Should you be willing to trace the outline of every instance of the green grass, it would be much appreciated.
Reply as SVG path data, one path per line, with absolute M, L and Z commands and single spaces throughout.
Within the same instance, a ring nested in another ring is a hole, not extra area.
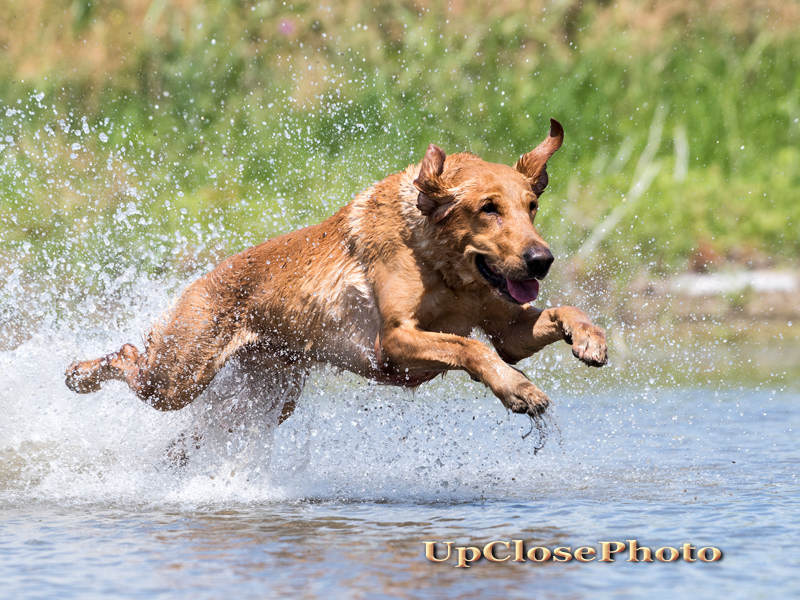
M 753 252 L 782 264 L 800 258 L 800 39 L 792 2 L 774 2 L 771 11 L 734 2 L 727 12 L 675 7 L 666 15 L 635 1 L 623 5 L 510 3 L 501 8 L 447 10 L 435 4 L 347 3 L 324 9 L 304 3 L 217 1 L 184 3 L 184 10 L 155 0 L 116 7 L 78 1 L 63 13 L 33 2 L 25 13 L 6 6 L 0 37 L 9 53 L 0 73 L 0 265 L 9 302 L 20 300 L 27 283 L 46 273 L 52 282 L 50 294 L 74 305 L 86 291 L 123 293 L 132 273 L 184 277 L 207 268 L 223 256 L 278 233 L 326 218 L 368 184 L 419 160 L 430 141 L 450 152 L 472 150 L 488 160 L 511 163 L 545 136 L 550 116 L 564 124 L 567 142 L 550 163 L 551 184 L 543 198 L 540 229 L 562 258 L 574 254 L 597 226 L 621 203 L 644 166 L 639 164 L 659 106 L 666 107 L 661 134 L 649 163 L 660 168 L 650 187 L 607 234 L 589 260 L 604 277 L 626 281 L 643 272 L 667 273 L 684 268 L 688 255 L 703 242 L 722 256 Z M 681 159 L 681 139 L 688 150 Z

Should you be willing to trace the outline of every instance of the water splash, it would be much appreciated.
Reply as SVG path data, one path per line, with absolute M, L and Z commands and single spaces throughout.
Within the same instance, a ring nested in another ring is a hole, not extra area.
M 656 470 L 647 457 L 625 456 L 633 469 L 620 469 L 613 458 L 646 441 L 671 448 L 674 443 L 638 415 L 660 396 L 651 390 L 673 375 L 665 370 L 664 354 L 682 370 L 717 376 L 719 349 L 676 347 L 673 339 L 629 340 L 628 357 L 646 356 L 638 362 L 618 363 L 586 376 L 565 347 L 551 348 L 521 365 L 555 402 L 548 419 L 532 428 L 525 418 L 508 414 L 486 389 L 456 372 L 411 392 L 372 385 L 354 376 L 319 371 L 309 380 L 294 417 L 276 430 L 271 412 L 239 391 L 235 364 L 225 370 L 204 397 L 183 411 L 161 414 L 140 403 L 123 385 L 111 382 L 100 393 L 84 397 L 69 393 L 62 380 L 65 367 L 78 358 L 101 355 L 142 338 L 150 324 L 189 280 L 213 267 L 223 255 L 330 213 L 349 198 L 322 194 L 311 212 L 303 205 L 305 193 L 288 203 L 288 192 L 257 181 L 240 195 L 222 186 L 225 205 L 192 195 L 204 186 L 176 174 L 180 167 L 122 119 L 91 122 L 77 115 L 56 115 L 38 129 L 26 121 L 31 114 L 49 111 L 38 94 L 5 114 L 0 151 L 0 181 L 7 192 L 0 203 L 0 409 L 0 502 L 192 504 L 314 498 L 394 499 L 460 501 L 583 491 L 592 480 L 595 493 L 612 493 L 622 481 L 634 495 L 639 481 L 662 481 L 669 490 L 680 485 L 685 466 Z M 317 168 L 337 171 L 352 189 L 362 189 L 370 177 L 359 160 L 342 156 Z M 218 161 L 206 175 L 236 181 L 245 162 L 259 156 L 246 154 Z M 383 175 L 419 157 L 378 156 L 370 167 Z M 299 149 L 316 157 L 316 140 L 301 135 Z M 222 139 L 208 142 L 214 156 L 229 156 Z M 554 440 L 541 449 L 544 434 L 557 432 L 563 428 L 563 446 Z M 334 185 L 312 169 L 303 176 L 332 189 Z M 293 180 L 299 161 L 285 160 L 286 181 Z M 587 294 L 573 289 L 575 299 Z

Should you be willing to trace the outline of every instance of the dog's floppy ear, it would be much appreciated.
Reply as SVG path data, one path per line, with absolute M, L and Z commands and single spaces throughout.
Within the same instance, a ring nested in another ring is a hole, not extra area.
M 443 150 L 434 144 L 430 144 L 421 163 L 418 178 L 412 183 L 419 192 L 417 203 L 417 208 L 425 215 L 437 222 L 444 218 L 450 211 L 454 203 L 454 199 L 442 177 L 446 155 Z
M 549 136 L 538 146 L 530 152 L 522 156 L 513 167 L 530 180 L 532 190 L 538 197 L 543 192 L 548 182 L 548 176 L 546 170 L 546 163 L 553 153 L 561 147 L 564 137 L 564 132 L 560 123 L 552 118 Z

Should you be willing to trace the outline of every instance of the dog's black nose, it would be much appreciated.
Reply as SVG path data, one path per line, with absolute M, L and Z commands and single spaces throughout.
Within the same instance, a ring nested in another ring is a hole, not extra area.
M 540 246 L 535 246 L 525 251 L 523 257 L 526 262 L 529 275 L 533 278 L 541 279 L 546 276 L 550 267 L 554 260 L 552 253 L 548 248 Z

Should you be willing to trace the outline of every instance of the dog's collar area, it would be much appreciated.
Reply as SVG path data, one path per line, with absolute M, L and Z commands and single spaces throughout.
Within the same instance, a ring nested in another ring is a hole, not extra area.
M 538 297 L 539 287 L 539 282 L 535 279 L 520 281 L 513 280 L 505 277 L 489 266 L 484 255 L 478 254 L 475 260 L 476 268 L 483 278 L 493 287 L 499 291 L 504 298 L 518 304 L 523 304 L 532 302 Z

